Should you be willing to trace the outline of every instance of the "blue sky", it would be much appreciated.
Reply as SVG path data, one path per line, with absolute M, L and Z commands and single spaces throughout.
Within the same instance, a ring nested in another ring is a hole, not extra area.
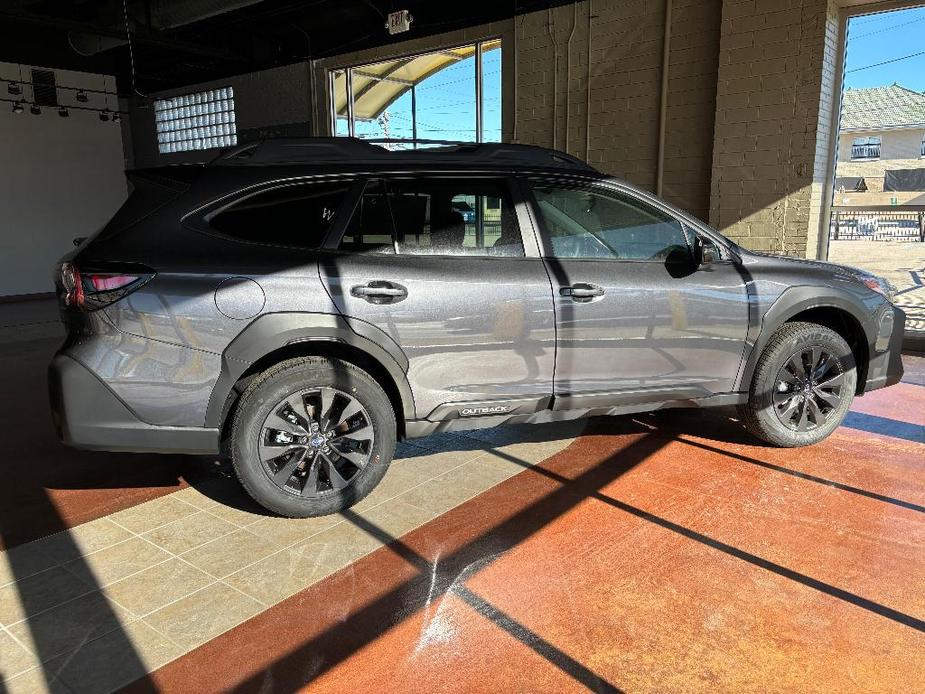
M 921 92 L 925 91 L 925 7 L 861 16 L 849 20 L 846 60 L 845 87 L 860 88 L 888 85 L 896 82 L 905 87 Z M 877 67 L 866 67 L 916 53 L 923 54 Z
M 416 104 L 418 127 L 417 135 L 419 139 L 438 139 L 472 141 L 476 140 L 475 105 L 475 61 L 473 57 L 460 61 L 426 79 L 416 87 Z M 485 141 L 501 141 L 501 49 L 487 50 L 483 55 L 483 87 L 484 93 L 483 132 Z M 388 107 L 387 134 L 381 122 L 356 122 L 357 136 L 403 138 L 412 138 L 411 105 L 411 93 L 407 92 Z

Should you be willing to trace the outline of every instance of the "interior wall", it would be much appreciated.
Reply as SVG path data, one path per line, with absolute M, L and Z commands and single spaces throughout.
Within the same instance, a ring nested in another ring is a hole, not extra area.
M 237 130 L 239 143 L 265 136 L 280 135 L 311 135 L 313 121 L 311 72 L 309 63 L 304 62 L 155 93 L 146 99 L 134 99 L 131 109 L 132 133 L 132 168 L 145 168 L 170 164 L 208 162 L 216 156 L 217 150 L 213 149 L 163 154 L 158 153 L 152 98 L 164 98 L 224 87 L 233 86 Z
M 32 115 L 27 104 L 22 114 L 14 114 L 9 103 L 3 103 L 0 109 L 0 140 L 3 150 L 3 164 L 0 168 L 0 208 L 2 215 L 0 234 L 0 296 L 53 292 L 53 268 L 56 261 L 73 248 L 71 239 L 92 234 L 112 216 L 125 199 L 127 191 L 124 169 L 122 130 L 118 124 L 100 121 L 98 112 L 70 109 L 68 118 L 59 117 L 56 108 L 44 107 L 41 115 Z M 60 70 L 55 70 L 58 85 L 100 90 L 115 90 L 115 81 L 113 77 Z M 101 95 L 88 94 L 88 103 L 77 104 L 75 92 L 59 90 L 59 101 L 63 104 L 97 107 L 105 106 Z M 19 66 L 0 62 L 0 79 L 20 80 Z M 23 85 L 23 99 L 32 100 L 31 86 Z M 23 66 L 23 74 L 28 76 L 29 66 Z M 114 100 L 108 107 L 116 108 Z

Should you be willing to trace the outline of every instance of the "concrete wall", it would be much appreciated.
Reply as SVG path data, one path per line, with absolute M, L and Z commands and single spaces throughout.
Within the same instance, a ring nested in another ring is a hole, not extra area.
M 32 115 L 27 104 L 23 114 L 12 114 L 10 104 L 4 102 L 0 111 L 0 142 L 2 146 L 2 164 L 0 170 L 0 296 L 50 292 L 54 290 L 52 277 L 54 262 L 71 249 L 73 237 L 91 235 L 112 216 L 125 199 L 127 191 L 124 169 L 122 130 L 118 124 L 100 122 L 97 112 L 72 109 L 68 118 L 60 118 L 56 109 L 45 107 L 41 115 Z M 102 90 L 115 90 L 115 81 L 112 77 L 56 70 L 57 85 Z M 18 66 L 0 62 L 0 79 L 20 79 Z M 74 92 L 59 90 L 59 102 L 78 106 Z M 100 95 L 88 94 L 89 101 L 81 106 L 106 107 Z M 32 100 L 31 87 L 24 85 L 23 99 Z M 22 66 L 27 81 L 29 67 Z M 116 108 L 113 100 L 107 107 Z
M 281 67 L 156 93 L 152 97 L 163 98 L 229 86 L 234 87 L 236 119 L 239 143 L 250 136 L 277 134 L 310 134 L 313 121 L 311 71 L 307 62 Z M 213 149 L 165 154 L 158 153 L 152 100 L 136 99 L 131 109 L 132 133 L 132 169 L 179 163 L 205 162 L 214 158 L 218 151 Z

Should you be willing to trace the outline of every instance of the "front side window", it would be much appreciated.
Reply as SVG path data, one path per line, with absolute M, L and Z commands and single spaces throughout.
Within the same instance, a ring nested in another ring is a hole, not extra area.
M 689 261 L 691 257 L 689 244 L 683 227 L 679 221 L 658 209 L 642 201 L 620 193 L 584 188 L 540 184 L 533 188 L 537 206 L 546 231 L 548 251 L 554 258 L 595 258 L 624 260 Z
M 852 159 L 880 158 L 881 138 L 878 136 L 870 136 L 868 137 L 862 137 L 854 138 L 852 146 L 852 151 L 851 155 Z
M 402 254 L 433 255 L 480 255 L 510 257 L 524 257 L 524 247 L 505 180 L 418 179 L 393 181 L 389 183 L 389 194 L 397 235 L 398 252 Z
M 212 228 L 227 236 L 248 241 L 287 245 L 313 249 L 319 247 L 335 220 L 350 187 L 350 182 L 302 184 L 285 185 L 251 195 L 242 199 L 212 216 L 207 222 Z

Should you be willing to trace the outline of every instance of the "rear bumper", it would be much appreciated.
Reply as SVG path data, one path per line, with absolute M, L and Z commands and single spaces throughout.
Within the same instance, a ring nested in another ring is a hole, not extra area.
M 213 428 L 166 426 L 155 426 L 141 420 L 101 381 L 89 370 L 74 359 L 64 354 L 57 354 L 48 369 L 49 393 L 53 419 L 60 440 L 67 445 L 80 449 L 129 452 L 217 454 L 219 450 L 219 430 Z
M 882 332 L 879 336 L 869 363 L 867 380 L 864 389 L 864 393 L 895 384 L 900 381 L 904 373 L 901 357 L 904 333 L 905 313 L 895 306 L 891 306 L 892 313 L 886 314 L 880 324 Z M 881 351 L 876 350 L 885 344 L 885 349 Z

